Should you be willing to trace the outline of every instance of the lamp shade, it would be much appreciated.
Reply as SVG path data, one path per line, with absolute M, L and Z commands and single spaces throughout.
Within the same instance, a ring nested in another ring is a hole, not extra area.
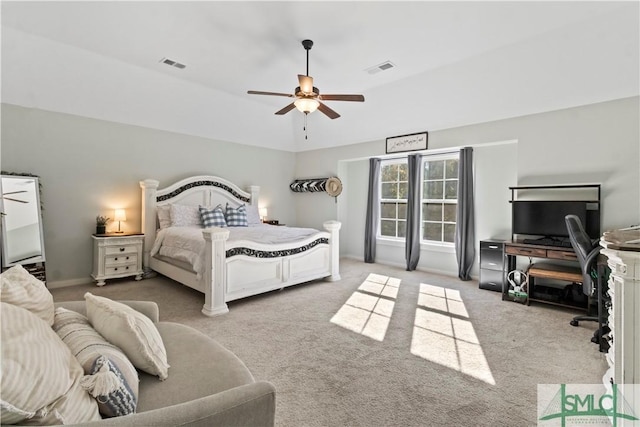
M 126 214 L 125 209 L 115 209 L 114 216 L 114 221 L 126 221 Z
M 319 105 L 319 101 L 315 99 L 311 98 L 299 98 L 294 101 L 294 104 L 299 111 L 305 113 L 312 113 L 317 109 Z
M 259 208 L 259 215 L 261 219 L 265 219 L 267 216 L 267 208 L 266 208 L 262 207 L 264 208 Z

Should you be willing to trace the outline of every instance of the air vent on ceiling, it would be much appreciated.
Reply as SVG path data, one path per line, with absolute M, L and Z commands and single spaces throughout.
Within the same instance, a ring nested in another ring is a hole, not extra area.
M 159 62 L 181 69 L 183 69 L 187 66 L 185 65 L 180 63 L 172 60 L 168 58 L 164 58 Z
M 369 68 L 364 71 L 366 71 L 370 74 L 375 74 L 379 72 L 387 70 L 392 68 L 396 66 L 390 61 L 385 61 L 385 62 Z

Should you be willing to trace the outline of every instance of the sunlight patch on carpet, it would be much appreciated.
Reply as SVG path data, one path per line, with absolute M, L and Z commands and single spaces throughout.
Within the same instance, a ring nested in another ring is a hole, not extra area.
M 330 322 L 378 341 L 383 341 L 392 315 L 400 283 L 400 279 L 377 274 L 370 274 L 367 278 L 349 298 L 333 317 Z
M 466 374 L 495 386 L 495 382 L 487 361 L 461 297 L 459 291 L 421 283 L 414 325 L 411 347 L 411 353 L 430 361 Z

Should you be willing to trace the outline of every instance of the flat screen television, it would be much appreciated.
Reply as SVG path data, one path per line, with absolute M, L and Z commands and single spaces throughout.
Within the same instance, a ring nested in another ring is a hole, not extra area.
M 587 224 L 587 202 L 581 201 L 523 201 L 519 200 L 512 202 L 512 233 L 514 234 L 550 237 L 568 237 L 568 233 L 565 220 L 565 216 L 571 214 L 577 215 L 588 234 L 593 238 L 597 238 L 599 231 L 590 230 Z M 595 231 L 596 236 L 593 236 L 591 231 Z

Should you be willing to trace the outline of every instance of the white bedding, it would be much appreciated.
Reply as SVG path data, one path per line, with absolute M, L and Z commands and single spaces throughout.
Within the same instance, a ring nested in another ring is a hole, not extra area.
M 205 241 L 202 233 L 203 227 L 168 227 L 158 231 L 150 256 L 157 254 L 180 261 L 188 263 L 197 274 L 199 280 L 201 276 L 204 262 Z M 319 230 L 308 228 L 298 228 L 260 224 L 247 227 L 230 227 L 226 228 L 230 232 L 228 241 L 245 240 L 265 244 L 282 244 L 297 241 L 316 234 Z

